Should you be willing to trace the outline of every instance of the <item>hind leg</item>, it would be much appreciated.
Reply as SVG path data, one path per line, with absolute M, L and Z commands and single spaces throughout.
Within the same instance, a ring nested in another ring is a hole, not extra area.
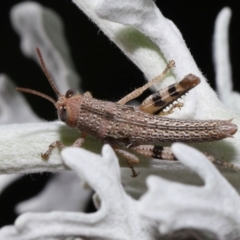
M 138 146 L 130 148 L 138 153 L 150 158 L 154 158 L 164 160 L 173 161 L 177 161 L 177 159 L 172 152 L 170 147 L 166 147 L 150 145 L 140 145 Z M 232 164 L 219 159 L 217 159 L 213 156 L 205 152 L 204 154 L 215 166 L 220 168 L 231 169 L 239 171 L 240 169 L 239 167 Z
M 190 90 L 200 83 L 200 79 L 194 75 L 190 74 L 186 76 L 179 82 L 171 85 L 150 95 L 150 96 L 145 99 L 139 107 L 140 110 L 151 114 L 155 114 L 166 115 L 172 113 L 172 110 L 177 107 L 179 108 L 183 106 L 183 103 L 174 103 L 172 102 L 176 101 Z M 170 108 L 167 112 L 163 112 L 163 110 L 171 104 L 173 105 Z
M 140 146 L 132 147 L 131 148 L 131 149 L 144 156 L 151 158 L 161 159 L 164 160 L 175 161 L 177 160 L 173 154 L 170 148 L 171 147 L 166 147 L 150 145 L 138 145 Z M 121 149 L 116 147 L 113 149 L 127 160 L 127 163 L 130 168 L 132 172 L 132 177 L 136 177 L 140 174 L 136 172 L 133 166 L 139 162 L 139 158 L 135 155 L 131 153 L 130 153 L 126 150 Z
M 175 161 L 177 160 L 173 153 L 172 152 L 170 147 L 166 147 L 150 145 L 139 145 L 135 147 L 130 148 L 136 152 L 150 158 L 162 159 L 163 160 Z

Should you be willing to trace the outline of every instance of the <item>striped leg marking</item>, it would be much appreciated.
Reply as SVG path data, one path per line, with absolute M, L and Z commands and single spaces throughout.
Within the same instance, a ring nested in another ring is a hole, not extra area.
M 147 157 L 152 158 L 160 159 L 164 160 L 175 161 L 177 160 L 175 156 L 173 154 L 170 148 L 171 147 L 166 147 L 150 145 L 140 145 L 138 146 L 130 148 L 137 152 Z
M 188 74 L 190 75 L 185 76 L 179 83 L 173 84 L 168 87 L 164 89 L 160 90 L 146 98 L 139 107 L 139 109 L 145 112 L 152 114 L 158 114 L 164 110 L 164 109 L 182 96 L 190 90 L 200 83 L 200 79 L 194 75 L 192 74 Z M 178 107 L 182 107 L 183 105 L 182 103 L 178 103 L 173 105 L 170 109 L 170 113 L 172 112 L 173 108 Z

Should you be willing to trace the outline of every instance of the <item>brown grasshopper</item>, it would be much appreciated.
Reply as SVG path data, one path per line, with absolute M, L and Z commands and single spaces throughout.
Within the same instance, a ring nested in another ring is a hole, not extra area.
M 170 61 L 162 74 L 141 87 L 132 92 L 117 102 L 104 101 L 93 98 L 89 92 L 82 95 L 75 90 L 68 90 L 64 95 L 60 94 L 44 63 L 40 50 L 37 47 L 37 53 L 43 70 L 52 88 L 58 96 L 58 101 L 44 94 L 31 89 L 21 88 L 16 89 L 20 91 L 34 94 L 44 98 L 52 102 L 57 109 L 59 119 L 70 127 L 81 130 L 81 136 L 74 142 L 73 146 L 80 147 L 83 143 L 87 135 L 91 135 L 98 140 L 111 145 L 115 151 L 124 157 L 132 170 L 133 177 L 138 176 L 132 165 L 139 162 L 139 158 L 125 149 L 131 149 L 147 157 L 168 160 L 176 160 L 170 148 L 157 145 L 162 142 L 197 142 L 214 141 L 229 137 L 235 134 L 237 130 L 237 126 L 230 122 L 233 120 L 184 120 L 167 118 L 159 115 L 165 115 L 171 113 L 174 107 L 182 107 L 183 103 L 173 103 L 191 89 L 200 83 L 200 79 L 192 74 L 187 75 L 179 82 L 154 93 L 144 100 L 140 106 L 131 106 L 125 105 L 126 103 L 142 94 L 149 87 L 166 76 L 170 68 L 174 66 L 174 61 Z M 59 140 L 50 145 L 48 150 L 41 157 L 47 159 L 53 148 L 57 147 L 61 149 L 65 146 Z M 166 112 L 162 111 L 171 104 L 174 105 Z

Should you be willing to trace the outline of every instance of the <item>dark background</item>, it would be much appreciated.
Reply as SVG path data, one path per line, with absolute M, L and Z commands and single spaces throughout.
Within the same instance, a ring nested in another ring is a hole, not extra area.
M 143 84 L 144 80 L 142 73 L 126 58 L 118 48 L 107 39 L 103 34 L 71 1 L 63 0 L 43 0 L 37 2 L 56 11 L 61 16 L 65 26 L 65 30 L 75 66 L 82 79 L 82 89 L 92 92 L 95 97 L 108 100 L 117 100 L 131 90 Z M 156 1 L 163 14 L 175 23 L 182 33 L 187 44 L 199 67 L 210 82 L 211 86 L 215 88 L 214 77 L 214 73 L 212 57 L 212 40 L 214 24 L 217 15 L 222 8 L 227 5 L 232 8 L 233 14 L 230 29 L 231 60 L 233 64 L 233 74 L 236 90 L 240 76 L 239 63 L 240 43 L 239 45 L 240 38 L 239 34 L 240 10 L 238 7 L 238 1 L 193 1 L 189 0 L 175 1 L 172 0 L 164 1 Z M 1 28 L 0 43 L 0 73 L 4 73 L 8 75 L 15 81 L 18 86 L 27 86 L 46 93 L 55 97 L 44 75 L 35 62 L 23 56 L 19 48 L 19 38 L 12 28 L 9 19 L 9 11 L 13 5 L 24 1 L 8 0 L 0 0 L 0 24 Z M 56 113 L 51 103 L 48 103 L 40 98 L 29 95 L 25 95 L 36 112 L 43 118 L 48 120 L 52 120 L 56 118 Z
M 70 49 L 75 66 L 82 79 L 81 87 L 85 91 L 90 91 L 97 98 L 115 101 L 131 90 L 144 83 L 144 78 L 141 72 L 122 54 L 120 50 L 105 37 L 99 30 L 71 1 L 63 0 L 42 0 L 37 2 L 56 11 L 61 16 L 65 26 L 65 30 Z M 238 6 L 238 1 L 234 0 L 230 1 L 184 0 L 180 1 L 174 0 L 163 1 L 157 0 L 156 3 L 159 7 L 164 15 L 173 21 L 181 31 L 186 42 L 199 67 L 210 83 L 213 88 L 215 87 L 214 78 L 215 78 L 212 57 L 212 39 L 215 19 L 220 10 L 225 6 L 229 6 L 233 12 L 230 28 L 230 44 L 231 56 L 234 84 L 234 89 L 240 92 L 240 85 L 238 80 L 240 77 L 239 59 L 240 51 L 239 37 L 240 10 Z M 0 73 L 4 73 L 10 76 L 13 81 L 19 86 L 27 86 L 55 97 L 47 81 L 40 68 L 31 60 L 23 56 L 19 48 L 19 38 L 12 28 L 9 19 L 9 12 L 12 6 L 23 1 L 11 0 L 0 0 L 0 27 L 1 31 L 0 40 Z M 33 175 L 24 177 L 21 181 L 8 188 L 0 198 L 0 226 L 11 223 L 15 217 L 13 211 L 9 212 L 15 202 L 20 200 L 25 199 L 34 194 L 44 185 L 50 175 L 44 174 L 42 175 Z M 56 112 L 52 104 L 34 96 L 26 95 L 26 97 L 37 114 L 44 119 L 51 120 L 56 119 Z

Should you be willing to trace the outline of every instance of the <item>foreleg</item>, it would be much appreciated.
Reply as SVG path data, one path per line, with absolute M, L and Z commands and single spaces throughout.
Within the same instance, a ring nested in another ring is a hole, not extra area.
M 45 160 L 47 160 L 50 154 L 54 148 L 59 148 L 61 150 L 65 147 L 61 141 L 57 141 L 53 142 L 53 143 L 49 145 L 48 149 L 45 153 L 41 153 L 41 157 Z
M 57 141 L 50 144 L 48 149 L 45 153 L 41 153 L 41 157 L 45 160 L 46 160 L 50 157 L 49 156 L 54 148 L 59 148 L 57 149 L 61 150 L 66 147 L 64 145 L 61 141 Z M 87 135 L 84 133 L 82 133 L 80 137 L 81 138 L 79 138 L 73 143 L 72 147 L 81 147 Z
M 138 163 L 139 162 L 139 158 L 133 154 L 128 152 L 128 151 L 122 149 L 116 148 L 113 149 L 127 160 L 127 163 L 130 168 L 132 172 L 132 177 L 136 177 L 140 174 L 136 172 L 133 166 L 133 165 Z

